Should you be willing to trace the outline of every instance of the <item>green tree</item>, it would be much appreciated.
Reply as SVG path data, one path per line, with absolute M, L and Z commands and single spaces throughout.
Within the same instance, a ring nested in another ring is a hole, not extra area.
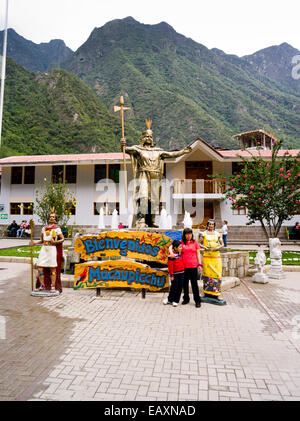
M 40 186 L 40 190 L 36 190 L 35 204 L 34 211 L 36 215 L 38 215 L 42 223 L 46 225 L 49 219 L 49 215 L 54 209 L 57 216 L 57 221 L 62 227 L 66 227 L 70 217 L 71 213 L 71 209 L 76 206 L 76 199 L 70 191 L 66 184 L 60 183 L 47 183 L 47 179 L 44 179 L 45 184 Z
M 258 221 L 260 222 L 267 238 L 273 237 L 277 237 L 283 221 L 292 219 L 293 215 L 299 213 L 300 203 L 299 174 L 300 176 L 300 153 L 294 158 L 289 151 L 282 151 L 283 139 L 273 142 L 273 147 L 268 160 L 264 159 L 261 155 L 260 150 L 258 145 L 259 156 L 255 156 L 249 151 L 249 158 L 245 158 L 239 155 L 242 160 L 241 170 L 239 174 L 225 177 L 227 181 L 225 193 L 226 198 L 232 202 L 232 209 L 243 207 L 247 207 L 249 220 L 246 225 L 251 225 Z

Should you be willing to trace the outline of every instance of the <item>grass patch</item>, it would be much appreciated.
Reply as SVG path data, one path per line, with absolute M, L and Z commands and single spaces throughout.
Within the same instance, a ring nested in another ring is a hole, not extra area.
M 29 246 L 21 246 L 23 247 L 19 247 L 4 249 L 0 249 L 0 256 L 20 257 L 31 257 L 31 247 Z M 41 248 L 41 244 L 33 247 L 33 257 L 38 257 Z M 69 246 L 64 246 L 65 249 Z
M 285 265 L 300 265 L 300 252 L 296 252 L 282 251 L 282 264 Z M 249 262 L 254 264 L 255 256 L 256 258 L 257 251 L 241 250 L 231 250 L 234 251 L 248 251 L 249 253 Z M 264 251 L 266 256 L 266 264 L 271 264 L 270 256 L 270 252 L 268 251 Z

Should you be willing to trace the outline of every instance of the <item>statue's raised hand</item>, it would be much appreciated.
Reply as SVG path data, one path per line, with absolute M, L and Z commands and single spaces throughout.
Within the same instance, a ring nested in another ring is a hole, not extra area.
M 126 139 L 125 138 L 121 138 L 120 142 L 121 148 L 126 147 Z
M 186 146 L 183 150 L 184 154 L 185 152 L 186 154 L 191 152 L 192 150 L 193 149 L 189 146 Z

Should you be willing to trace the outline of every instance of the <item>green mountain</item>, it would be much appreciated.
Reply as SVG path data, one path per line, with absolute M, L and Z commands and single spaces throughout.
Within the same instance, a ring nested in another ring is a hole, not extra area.
M 124 95 L 126 103 L 131 109 L 128 117 L 133 126 L 137 128 L 139 132 L 145 128 L 144 117 L 151 117 L 153 121 L 153 130 L 157 143 L 170 149 L 182 147 L 199 135 L 214 146 L 231 147 L 238 147 L 237 142 L 231 136 L 242 131 L 263 128 L 274 133 L 279 137 L 284 136 L 286 140 L 286 146 L 300 147 L 300 93 L 287 91 L 286 86 L 262 74 L 250 63 L 245 59 L 223 53 L 219 50 L 209 50 L 204 46 L 175 32 L 174 28 L 163 22 L 156 25 L 144 25 L 130 17 L 125 19 L 112 21 L 100 28 L 95 28 L 86 42 L 63 64 L 64 68 L 76 75 L 87 83 L 110 110 L 118 102 L 120 95 Z
M 298 92 L 300 95 L 300 80 L 293 78 L 293 68 L 297 65 L 293 62 L 293 58 L 297 56 L 300 57 L 300 51 L 285 43 L 278 46 L 272 46 L 258 51 L 251 55 L 244 56 L 243 59 L 255 67 L 255 68 L 260 74 L 265 75 L 274 80 L 284 85 L 289 92 Z M 296 60 L 298 64 L 300 60 Z
M 28 70 L 35 71 L 39 71 L 43 72 L 59 66 L 64 61 L 68 59 L 72 54 L 72 50 L 65 45 L 64 41 L 60 40 L 52 40 L 48 43 L 43 43 L 37 44 L 22 37 L 17 32 L 10 28 L 7 33 L 7 56 L 11 58 L 15 61 L 20 64 Z M 0 31 L 0 44 L 2 47 L 3 43 L 4 31 Z
M 120 151 L 119 141 L 121 137 L 120 118 L 110 113 L 91 89 L 75 76 L 62 69 L 55 69 L 50 73 L 35 73 L 27 71 L 21 66 L 8 58 L 7 62 L 2 139 L 1 156 L 20 154 L 52 154 Z M 134 141 L 139 135 L 131 126 L 127 124 L 126 132 L 129 143 Z

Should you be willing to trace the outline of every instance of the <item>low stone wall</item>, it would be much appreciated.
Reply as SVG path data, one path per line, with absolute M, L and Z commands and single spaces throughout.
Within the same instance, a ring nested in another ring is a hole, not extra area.
M 248 275 L 249 265 L 249 252 L 225 252 L 221 253 L 222 263 L 222 277 L 232 277 L 243 278 Z

